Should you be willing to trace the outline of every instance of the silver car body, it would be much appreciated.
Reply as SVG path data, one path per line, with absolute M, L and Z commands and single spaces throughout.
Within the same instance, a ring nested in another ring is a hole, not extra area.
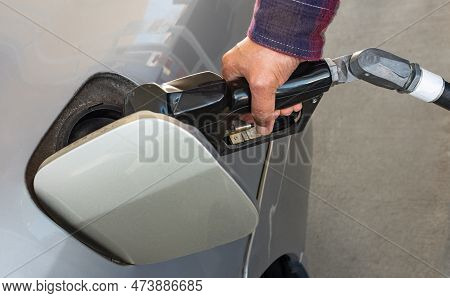
M 253 5 L 252 1 L 232 0 L 139 0 L 132 1 L 88 0 L 43 0 L 38 2 L 21 0 L 3 0 L 0 4 L 0 101 L 1 105 L 0 130 L 1 143 L 0 156 L 0 276 L 13 277 L 259 277 L 279 256 L 288 255 L 300 260 L 304 247 L 307 201 L 310 171 L 308 154 L 312 141 L 311 128 L 294 137 L 281 139 L 269 146 L 264 145 L 236 153 L 228 157 L 237 178 L 246 189 L 259 211 L 259 224 L 254 234 L 239 240 L 202 252 L 153 265 L 125 266 L 114 263 L 89 248 L 52 221 L 36 204 L 26 187 L 25 174 L 28 161 L 47 130 L 78 89 L 92 75 L 103 72 L 117 73 L 137 83 L 162 82 L 204 70 L 220 72 L 221 56 L 245 35 L 250 19 Z

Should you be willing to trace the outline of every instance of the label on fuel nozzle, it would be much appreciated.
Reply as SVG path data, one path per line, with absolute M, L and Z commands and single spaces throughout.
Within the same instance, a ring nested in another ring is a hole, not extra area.
M 257 132 L 255 127 L 251 127 L 251 128 L 239 132 L 233 133 L 229 135 L 229 141 L 234 145 L 242 143 L 256 138 L 259 136 Z

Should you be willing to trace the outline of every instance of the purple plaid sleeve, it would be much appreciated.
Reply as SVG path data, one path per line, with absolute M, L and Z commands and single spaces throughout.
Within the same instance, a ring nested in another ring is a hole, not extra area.
M 334 17 L 339 5 L 339 0 L 257 0 L 255 6 L 253 18 L 248 31 L 248 37 L 255 42 L 259 44 L 277 51 L 306 60 L 316 60 L 321 58 L 323 46 L 325 41 L 324 36 L 324 32 Z

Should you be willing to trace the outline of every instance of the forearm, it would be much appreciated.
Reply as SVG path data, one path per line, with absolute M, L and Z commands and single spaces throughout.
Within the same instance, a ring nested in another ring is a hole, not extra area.
M 325 30 L 331 22 L 338 8 L 339 0 L 257 0 L 253 17 L 248 33 L 248 35 L 254 42 L 277 51 L 306 60 L 313 60 L 320 59 L 325 40 L 324 35 Z

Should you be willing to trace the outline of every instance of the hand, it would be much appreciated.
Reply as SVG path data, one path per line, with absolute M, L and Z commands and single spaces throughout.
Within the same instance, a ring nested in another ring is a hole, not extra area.
M 281 110 L 275 110 L 275 95 L 276 89 L 287 81 L 290 76 L 303 60 L 287 55 L 283 54 L 262 46 L 254 42 L 247 37 L 224 55 L 222 61 L 223 67 L 222 74 L 225 80 L 230 81 L 244 76 L 248 82 L 252 96 L 251 109 L 251 113 L 240 118 L 248 122 L 254 122 L 258 133 L 262 135 L 266 135 L 272 132 L 275 120 L 279 115 L 288 116 L 294 111 L 299 112 L 302 108 L 301 103 Z

